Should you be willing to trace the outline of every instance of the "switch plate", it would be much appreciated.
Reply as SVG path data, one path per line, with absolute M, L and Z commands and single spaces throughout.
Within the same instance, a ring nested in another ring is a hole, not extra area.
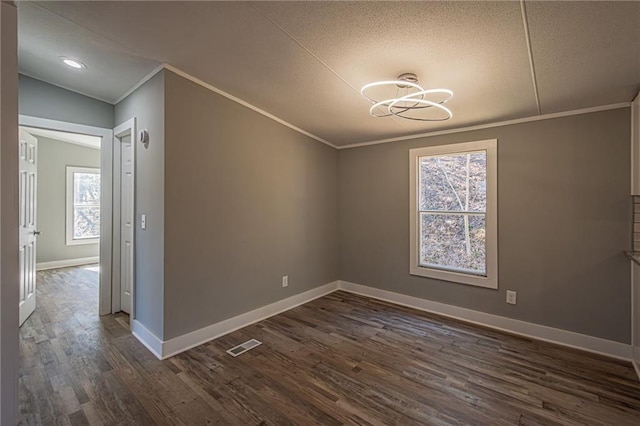
M 517 301 L 517 293 L 514 291 L 507 290 L 506 293 L 506 303 L 515 305 Z
M 288 276 L 283 276 L 282 279 L 282 287 L 285 288 L 283 287 L 288 287 Z
M 142 214 L 141 217 L 141 229 L 145 230 L 146 228 L 146 214 Z

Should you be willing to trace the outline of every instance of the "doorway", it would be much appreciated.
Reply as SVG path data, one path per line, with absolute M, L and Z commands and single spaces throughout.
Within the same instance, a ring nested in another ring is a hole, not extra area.
M 98 251 L 99 267 L 98 313 L 104 315 L 117 312 L 122 310 L 122 289 L 126 290 L 128 298 L 123 309 L 128 310 L 133 320 L 135 287 L 134 276 L 135 178 L 135 119 L 130 120 L 114 130 L 21 115 L 19 119 L 20 126 L 43 131 L 51 131 L 82 135 L 99 139 L 100 165 L 99 170 L 100 174 L 99 229 Z M 124 197 L 119 193 L 123 188 L 121 184 L 122 179 L 121 170 L 122 146 L 124 146 L 124 158 L 130 162 L 130 167 L 125 169 Z M 77 174 L 79 179 L 91 180 L 86 170 L 71 170 L 64 174 Z M 119 252 L 126 252 L 124 259 L 125 272 L 120 270 L 123 258 Z M 126 220 L 121 221 L 120 217 L 123 212 L 129 212 Z M 121 242 L 127 243 L 127 250 L 121 250 Z M 91 232 L 81 235 L 89 239 Z M 97 210 L 98 206 L 92 205 L 93 211 Z M 85 213 L 92 210 L 85 207 Z M 86 206 L 75 206 L 82 209 Z M 65 225 L 65 230 L 71 228 Z M 123 208 L 121 201 L 125 201 Z
M 131 323 L 134 318 L 134 302 L 135 252 L 134 242 L 135 232 L 135 142 L 135 119 L 133 118 L 114 128 L 114 163 L 113 232 L 113 269 L 114 273 L 112 279 L 112 314 L 121 311 L 129 314 Z
M 20 207 L 20 325 L 35 309 L 36 287 L 36 271 L 51 270 L 99 263 L 101 189 L 100 148 L 101 138 L 95 136 L 20 126 L 20 158 L 19 193 Z M 98 275 L 96 272 L 89 284 L 95 289 L 97 301 Z

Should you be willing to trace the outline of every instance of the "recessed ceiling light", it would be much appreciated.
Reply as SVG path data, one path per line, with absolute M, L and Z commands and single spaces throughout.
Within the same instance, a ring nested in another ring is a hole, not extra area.
M 78 69 L 85 69 L 87 68 L 85 64 L 77 60 L 66 57 L 62 57 L 59 59 L 61 59 L 63 63 L 71 68 Z

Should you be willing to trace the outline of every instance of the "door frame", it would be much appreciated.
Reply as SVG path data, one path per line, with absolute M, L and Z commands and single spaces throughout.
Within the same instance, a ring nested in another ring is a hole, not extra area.
M 116 126 L 113 131 L 113 212 L 119 212 L 121 208 L 120 196 L 115 196 L 121 194 L 121 138 L 130 135 L 132 147 L 133 175 L 133 198 L 132 203 L 134 228 L 133 237 L 133 273 L 131 291 L 131 303 L 129 315 L 131 327 L 135 318 L 135 290 L 136 260 L 135 251 L 136 243 L 135 232 L 137 219 L 136 204 L 136 118 L 134 117 Z M 113 214 L 112 255 L 113 268 L 112 281 L 111 308 L 111 314 L 121 310 L 121 281 L 120 277 L 121 243 L 121 238 L 120 234 L 121 226 L 121 214 Z
M 19 115 L 19 126 L 24 126 L 83 134 L 100 137 L 101 141 L 100 153 L 101 185 L 101 207 L 100 246 L 99 250 L 100 256 L 100 273 L 98 301 L 99 315 L 111 314 L 112 292 L 112 260 L 113 188 L 113 130 L 109 129 L 23 115 Z

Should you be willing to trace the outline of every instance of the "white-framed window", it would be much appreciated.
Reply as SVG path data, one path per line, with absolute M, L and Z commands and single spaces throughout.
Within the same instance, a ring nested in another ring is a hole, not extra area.
M 100 235 L 100 168 L 75 167 L 69 166 L 66 169 L 66 245 L 91 244 L 98 243 Z
M 497 139 L 474 142 L 410 149 L 410 274 L 489 288 L 498 289 L 497 234 Z

